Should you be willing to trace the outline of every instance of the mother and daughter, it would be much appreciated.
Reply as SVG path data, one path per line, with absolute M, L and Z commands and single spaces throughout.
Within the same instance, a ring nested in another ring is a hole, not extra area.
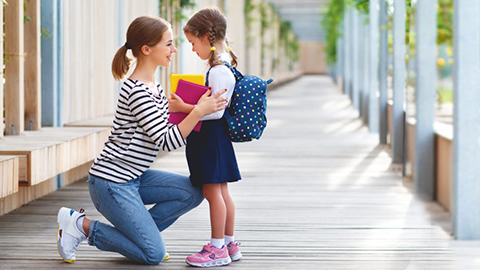
M 237 59 L 228 44 L 226 37 L 227 22 L 225 17 L 218 9 L 208 8 L 199 11 L 189 20 L 183 29 L 186 37 L 192 45 L 192 50 L 203 60 L 208 60 L 209 74 L 206 83 L 210 88 L 195 106 L 184 103 L 181 98 L 174 94 L 168 99 L 159 83 L 154 80 L 157 66 L 169 67 L 172 56 L 176 51 L 171 25 L 161 18 L 144 16 L 135 19 L 128 28 L 126 42 L 117 52 L 112 62 L 112 72 L 115 80 L 121 80 L 130 69 L 130 59 L 125 55 L 129 49 L 136 59 L 135 69 L 123 83 L 118 99 L 112 131 L 100 155 L 95 160 L 89 172 L 88 185 L 91 199 L 97 210 L 108 220 L 110 224 L 87 218 L 83 210 L 78 211 L 63 207 L 59 210 L 57 218 L 57 240 L 58 252 L 64 260 L 71 263 L 75 261 L 75 253 L 81 243 L 88 238 L 88 244 L 101 250 L 117 252 L 138 263 L 154 265 L 166 260 L 169 256 L 160 233 L 174 223 L 179 217 L 200 204 L 205 197 L 209 203 L 211 230 L 211 240 L 201 251 L 185 258 L 188 264 L 200 267 L 207 267 L 225 265 L 242 257 L 238 243 L 234 238 L 235 206 L 226 183 L 241 180 L 234 152 L 223 117 L 225 109 L 232 96 L 236 79 L 224 62 L 237 65 Z M 149 169 L 159 150 L 172 151 L 185 145 L 190 177 L 165 171 Z M 187 116 L 179 125 L 168 123 L 169 112 L 188 112 Z M 204 121 L 200 132 L 191 132 L 199 120 Z M 144 205 L 154 205 L 149 210 Z

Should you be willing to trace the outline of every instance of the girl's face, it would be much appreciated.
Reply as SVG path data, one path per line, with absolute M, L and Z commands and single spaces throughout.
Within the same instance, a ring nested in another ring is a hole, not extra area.
M 210 47 L 211 47 L 208 41 L 206 36 L 202 38 L 197 37 L 187 32 L 186 31 L 185 35 L 187 39 L 192 45 L 192 51 L 196 53 L 202 60 L 206 60 L 209 59 L 211 52 Z
M 159 42 L 155 45 L 151 47 L 150 48 L 151 52 L 150 54 L 152 57 L 155 63 L 164 67 L 168 67 L 170 65 L 172 56 L 177 50 L 177 49 L 173 43 L 173 33 L 171 28 L 168 28 L 163 34 L 161 41 Z

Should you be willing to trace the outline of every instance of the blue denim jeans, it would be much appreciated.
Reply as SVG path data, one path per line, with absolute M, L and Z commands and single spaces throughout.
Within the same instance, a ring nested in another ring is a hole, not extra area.
M 204 198 L 200 189 L 192 186 L 189 177 L 169 172 L 157 170 L 148 170 L 139 177 L 122 184 L 113 182 L 89 175 L 88 184 L 91 198 L 96 208 L 113 226 L 92 219 L 88 239 L 88 244 L 96 247 L 101 250 L 117 252 L 134 261 L 146 264 L 159 264 L 166 255 L 166 248 L 160 233 L 176 221 L 179 217 L 200 204 Z M 145 205 L 156 204 L 148 211 Z

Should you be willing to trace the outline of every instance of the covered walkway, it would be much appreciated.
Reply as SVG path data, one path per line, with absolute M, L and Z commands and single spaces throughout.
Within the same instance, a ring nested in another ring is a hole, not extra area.
M 391 167 L 392 161 L 388 146 L 379 145 L 377 134 L 370 133 L 358 117 L 347 96 L 341 94 L 327 76 L 304 76 L 297 80 L 273 90 L 269 95 L 268 127 L 261 141 L 235 145 L 244 180 L 231 186 L 237 207 L 236 238 L 241 241 L 244 259 L 230 265 L 230 269 L 480 269 L 480 259 L 473 254 L 480 254 L 479 242 L 452 242 L 449 214 L 436 203 L 420 201 L 409 189 L 409 183 L 402 180 L 401 173 Z M 134 264 L 117 254 L 100 252 L 84 243 L 78 250 L 76 264 L 66 265 L 56 252 L 56 211 L 62 206 L 85 208 L 88 216 L 102 218 L 95 210 L 89 198 L 86 182 L 80 181 L 39 199 L 0 218 L 0 269 L 65 269 L 69 268 L 92 269 L 141 269 L 146 267 Z M 201 206 L 183 217 L 163 234 L 171 257 L 167 263 L 147 269 L 179 269 L 190 268 L 184 262 L 186 256 L 194 252 L 209 239 L 208 203 L 204 202 Z M 184 174 L 188 173 L 183 150 L 161 155 L 154 168 L 172 170 Z

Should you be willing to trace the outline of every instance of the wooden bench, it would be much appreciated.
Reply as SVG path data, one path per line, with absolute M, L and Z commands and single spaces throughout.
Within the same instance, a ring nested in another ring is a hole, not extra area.
M 0 198 L 4 198 L 9 195 L 18 192 L 19 172 L 19 158 L 16 156 L 0 156 Z
M 64 125 L 66 127 L 112 127 L 113 123 L 114 115 L 110 115 L 102 117 L 87 120 L 83 121 L 69 123 Z
M 24 135 L 14 136 L 6 136 L 0 143 L 0 155 L 17 156 L 19 165 L 18 174 L 18 184 L 26 186 L 36 185 L 57 175 L 68 171 L 93 160 L 101 151 L 110 133 L 110 129 L 103 127 L 67 127 L 65 128 L 43 128 L 38 131 L 26 131 Z

